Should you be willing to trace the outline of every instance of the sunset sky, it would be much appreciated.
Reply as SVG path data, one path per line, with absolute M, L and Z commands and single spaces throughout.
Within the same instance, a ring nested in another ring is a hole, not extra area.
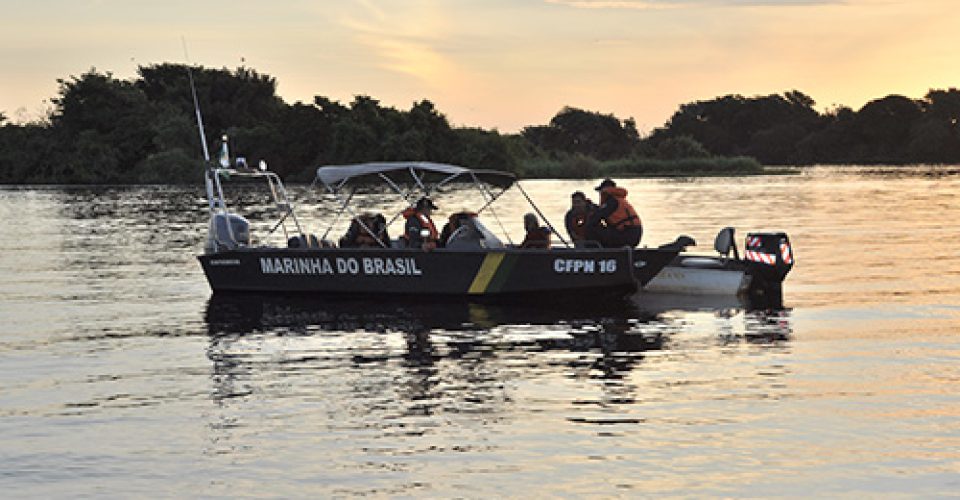
M 818 111 L 840 104 L 858 108 L 868 100 L 894 93 L 920 98 L 931 88 L 960 87 L 960 7 L 955 0 L 334 0 L 205 0 L 0 0 L 0 111 L 14 122 L 41 118 L 57 90 L 56 79 L 80 74 L 93 67 L 121 78 L 133 78 L 138 65 L 184 61 L 182 38 L 186 38 L 191 62 L 217 68 L 244 65 L 277 78 L 279 93 L 289 104 L 322 95 L 348 103 L 356 93 L 369 95 L 390 106 L 406 109 L 416 100 L 430 99 L 453 124 L 513 132 L 527 125 L 544 124 L 565 105 L 636 119 L 642 134 L 662 125 L 680 104 L 727 94 L 762 95 L 797 89 L 816 99 Z

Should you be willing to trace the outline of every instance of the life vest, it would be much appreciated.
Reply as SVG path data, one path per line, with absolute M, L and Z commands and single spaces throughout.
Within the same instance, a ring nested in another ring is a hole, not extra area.
M 527 232 L 526 236 L 521 244 L 521 248 L 538 248 L 542 249 L 546 248 L 550 248 L 550 237 L 551 233 L 549 229 L 540 227 L 539 227 Z
M 592 211 L 590 210 L 585 210 L 581 213 L 575 213 L 572 217 L 572 226 L 571 230 L 573 239 L 576 240 L 581 241 L 586 239 L 586 222 Z
M 626 200 L 627 190 L 619 187 L 607 187 L 601 191 L 601 196 L 611 196 L 617 199 L 618 204 L 617 208 L 606 220 L 609 227 L 614 227 L 620 230 L 630 227 L 638 227 L 642 226 L 641 220 L 637 213 L 630 203 Z
M 431 218 L 425 214 L 418 212 L 414 207 L 410 207 L 401 212 L 405 219 L 409 219 L 411 217 L 415 217 L 419 220 L 421 228 L 429 229 L 429 237 L 424 238 L 425 241 L 436 243 L 439 238 L 438 232 Z M 409 236 L 405 231 L 401 237 L 405 239 L 409 240 Z

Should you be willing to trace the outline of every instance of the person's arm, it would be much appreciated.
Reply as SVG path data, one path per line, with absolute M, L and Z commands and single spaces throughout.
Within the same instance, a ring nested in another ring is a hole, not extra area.
M 586 225 L 590 227 L 598 225 L 601 220 L 606 218 L 613 214 L 618 207 L 618 203 L 615 197 L 611 196 L 593 212 L 587 220 Z
M 565 216 L 565 227 L 571 240 L 576 240 L 576 233 L 574 225 L 574 216 L 572 208 L 571 210 L 568 210 Z

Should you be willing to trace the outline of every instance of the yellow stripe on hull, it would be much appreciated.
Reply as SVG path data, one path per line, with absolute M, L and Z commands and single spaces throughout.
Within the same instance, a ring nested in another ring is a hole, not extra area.
M 468 290 L 468 294 L 484 294 L 500 266 L 504 258 L 505 253 L 488 253 L 485 257 L 471 285 Z

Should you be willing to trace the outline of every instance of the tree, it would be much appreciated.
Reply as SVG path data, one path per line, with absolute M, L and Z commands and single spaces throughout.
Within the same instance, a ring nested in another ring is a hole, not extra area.
M 865 160 L 871 162 L 890 162 L 897 163 L 907 161 L 911 130 L 923 114 L 919 102 L 900 95 L 888 95 L 888 96 L 868 102 L 857 113 L 854 124 L 865 149 Z
M 816 128 L 821 120 L 814 108 L 814 100 L 800 91 L 793 90 L 780 95 L 776 94 L 746 98 L 740 95 L 729 95 L 709 100 L 685 104 L 670 118 L 665 127 L 655 130 L 650 139 L 655 144 L 672 137 L 688 136 L 699 142 L 711 153 L 721 155 L 751 155 L 759 157 L 766 163 L 790 163 L 796 160 L 796 143 Z
M 591 112 L 566 106 L 552 118 L 548 126 L 525 127 L 521 134 L 532 143 L 548 152 L 578 153 L 601 159 L 611 159 L 629 155 L 641 142 L 634 121 L 622 122 L 614 116 Z
M 508 140 L 495 131 L 488 131 L 477 128 L 461 128 L 452 131 L 458 145 L 458 152 L 450 161 L 469 168 L 499 170 L 515 172 L 519 170 L 519 163 L 512 151 Z
M 198 101 L 205 125 L 207 144 L 214 144 L 224 132 L 231 128 L 247 128 L 276 123 L 285 107 L 284 103 L 276 94 L 276 82 L 274 78 L 241 66 L 232 72 L 226 69 L 211 69 L 195 66 L 189 68 L 185 65 L 164 63 L 156 65 L 140 66 L 137 71 L 141 78 L 135 84 L 153 104 L 163 108 L 168 107 L 187 116 L 194 117 L 194 107 L 188 74 L 193 74 Z M 195 146 L 199 152 L 199 140 Z
M 705 158 L 711 155 L 699 142 L 688 136 L 678 136 L 669 138 L 660 142 L 656 148 L 656 155 L 660 158 L 670 160 L 689 158 Z
M 911 136 L 908 148 L 911 161 L 950 163 L 960 160 L 960 92 L 955 87 L 947 90 L 939 90 L 931 89 L 920 103 L 924 116 L 914 124 L 911 130 Z
M 65 172 L 70 182 L 96 182 L 107 183 L 123 181 L 125 171 L 134 167 L 137 163 L 157 150 L 153 142 L 155 109 L 140 90 L 131 83 L 114 79 L 110 73 L 98 73 L 94 68 L 86 73 L 68 80 L 59 79 L 59 97 L 52 99 L 54 109 L 51 118 L 51 124 L 55 137 L 67 146 L 70 153 L 60 160 L 65 163 Z

